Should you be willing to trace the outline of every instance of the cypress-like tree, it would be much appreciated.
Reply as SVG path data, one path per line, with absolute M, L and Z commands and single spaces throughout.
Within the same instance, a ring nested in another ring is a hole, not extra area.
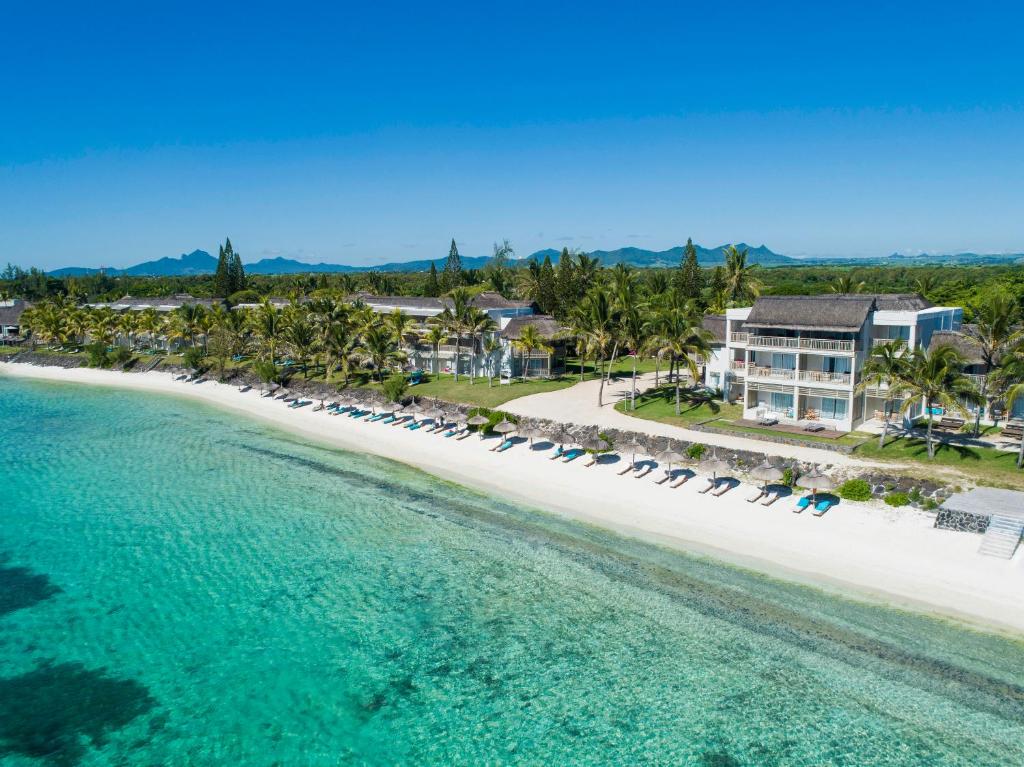
M 461 259 L 454 238 L 451 243 L 449 255 L 445 264 L 442 276 L 442 287 L 446 293 L 461 285 L 462 281 L 462 270 Z
M 438 296 L 440 292 L 440 288 L 437 271 L 435 264 L 431 261 L 424 289 L 424 295 L 428 297 L 434 297 Z
M 558 290 L 556 282 L 556 275 L 549 255 L 545 257 L 540 270 L 538 303 L 542 312 L 548 314 L 554 313 L 557 307 L 558 301 Z
M 234 293 L 245 289 L 245 284 L 246 280 L 240 254 L 234 251 L 229 238 L 227 238 L 224 248 L 224 252 L 227 258 L 230 288 L 230 292 Z
M 704 286 L 704 279 L 702 271 L 698 263 L 696 249 L 689 237 L 685 248 L 679 271 L 677 275 L 676 286 L 682 296 L 688 299 L 697 299 L 701 297 Z
M 551 312 L 560 319 L 565 319 L 572 307 L 576 305 L 578 291 L 574 265 L 567 247 L 563 247 L 558 264 L 555 283 L 556 287 L 556 305 Z
M 214 277 L 214 292 L 218 297 L 225 298 L 231 294 L 231 280 L 229 266 L 229 258 L 224 246 L 220 246 L 219 251 L 218 262 Z

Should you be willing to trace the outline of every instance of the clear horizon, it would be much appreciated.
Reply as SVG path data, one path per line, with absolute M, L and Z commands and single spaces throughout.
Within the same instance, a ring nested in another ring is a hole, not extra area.
M 955 4 L 861 5 L 854 11 L 811 4 L 766 9 L 755 4 L 715 8 L 655 2 L 627 16 L 610 3 L 558 8 L 529 3 L 508 11 L 466 4 L 310 9 L 293 18 L 271 4 L 205 6 L 185 3 L 171 12 L 147 8 L 67 8 L 51 19 L 44 9 L 14 8 L 0 36 L 0 75 L 7 117 L 0 125 L 0 262 L 51 269 L 73 266 L 118 268 L 200 249 L 210 252 L 228 235 L 247 263 L 273 257 L 361 266 L 443 257 L 453 236 L 466 256 L 488 255 L 493 242 L 508 238 L 521 256 L 546 247 L 609 250 L 629 246 L 660 251 L 692 239 L 707 247 L 742 241 L 793 257 L 878 257 L 894 253 L 1023 252 L 1024 90 L 1014 40 L 1024 12 L 1012 4 L 978 4 L 967 17 Z

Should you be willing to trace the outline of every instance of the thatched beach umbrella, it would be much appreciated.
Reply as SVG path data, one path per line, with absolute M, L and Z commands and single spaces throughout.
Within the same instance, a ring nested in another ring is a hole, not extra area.
M 677 451 L 673 450 L 666 443 L 666 448 L 654 456 L 654 459 L 660 464 L 664 463 L 668 465 L 667 473 L 671 474 L 672 464 L 677 463 L 682 463 L 686 457 Z
M 485 425 L 489 422 L 489 418 L 485 416 L 478 414 L 467 419 L 467 424 L 471 426 L 478 427 Z
M 753 478 L 763 481 L 765 491 L 769 483 L 778 481 L 783 477 L 784 473 L 782 469 L 771 464 L 768 460 L 766 455 L 764 462 L 750 471 Z
M 537 427 L 528 425 L 527 427 L 520 428 L 519 433 L 520 436 L 529 440 L 529 443 L 532 448 L 534 439 L 540 438 L 544 437 L 544 433 Z
M 497 432 L 504 435 L 518 430 L 518 425 L 507 420 L 507 419 L 503 419 L 493 427 L 493 431 Z
M 424 417 L 435 421 L 445 416 L 445 412 L 440 408 L 435 406 L 427 409 L 422 414 Z
M 582 442 L 580 447 L 589 452 L 598 453 L 608 450 L 611 446 L 609 442 L 598 436 L 594 436 Z
M 835 486 L 835 482 L 829 477 L 823 474 L 816 468 L 799 479 L 799 485 L 812 490 L 812 503 L 816 502 L 816 492 L 819 490 L 832 490 Z
M 631 465 L 635 465 L 636 454 L 645 452 L 648 448 L 635 435 L 631 441 L 621 448 L 622 452 L 631 452 Z
M 577 443 L 576 438 L 569 432 L 563 428 L 559 428 L 552 432 L 550 436 L 551 441 L 556 444 L 563 447 L 567 444 L 571 445 Z
M 706 459 L 699 464 L 698 468 L 703 473 L 712 475 L 713 480 L 717 480 L 718 473 L 729 471 L 730 467 L 729 463 L 723 459 L 718 458 L 715 453 L 711 458 Z

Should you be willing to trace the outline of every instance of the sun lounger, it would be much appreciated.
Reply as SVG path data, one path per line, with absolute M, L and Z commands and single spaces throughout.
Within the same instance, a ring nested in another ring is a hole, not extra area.
M 591 456 L 591 458 L 588 462 L 583 465 L 586 467 L 592 467 L 598 462 L 599 456 L 595 454 Z
M 660 485 L 664 484 L 671 478 L 671 474 L 667 471 L 665 471 L 663 476 L 659 479 L 655 481 L 655 484 Z
M 563 446 L 559 446 L 553 455 L 549 457 L 549 460 L 555 460 L 564 457 L 567 453 Z
M 574 449 L 567 452 L 565 457 L 562 462 L 567 463 L 572 461 L 584 454 L 584 450 Z
M 698 493 L 705 494 L 712 490 L 716 486 L 716 481 L 709 478 L 706 480 L 707 482 L 706 486 L 698 490 Z
M 733 488 L 734 485 L 729 481 L 719 484 L 717 488 L 710 493 L 716 497 L 720 497 Z
M 766 507 L 772 505 L 775 501 L 779 499 L 780 493 L 772 491 L 761 501 L 761 505 L 766 506 Z
M 252 389 L 251 385 L 244 385 L 238 389 L 240 393 L 245 393 L 251 390 Z
M 424 421 L 413 421 L 404 427 L 410 430 L 416 430 L 420 429 L 424 425 Z
M 796 505 L 793 510 L 794 513 L 800 513 L 804 510 L 809 507 L 811 502 L 809 498 L 805 497 L 801 497 L 798 501 Z
M 456 440 L 462 440 L 470 436 L 473 432 L 468 428 L 463 430 L 463 432 L 456 437 Z
M 673 489 L 680 487 L 688 481 L 691 475 L 684 472 L 670 487 Z
M 748 503 L 754 503 L 758 501 L 766 495 L 765 491 L 763 489 L 759 489 L 755 495 L 750 496 L 746 499 Z
M 513 446 L 512 440 L 505 440 L 499 445 L 491 449 L 492 452 L 503 452 Z
M 411 420 L 411 416 L 398 416 L 392 426 L 398 426 L 403 424 L 408 425 L 407 422 Z
M 826 513 L 832 505 L 831 501 L 827 500 L 822 500 L 816 504 L 815 509 L 813 516 L 820 517 Z
M 652 467 L 648 465 L 644 465 L 634 476 L 634 478 L 639 479 L 644 477 L 652 472 Z
M 368 422 L 376 422 L 382 420 L 386 418 L 388 414 L 384 413 L 380 413 L 375 415 L 374 415 L 367 419 Z
M 624 468 L 617 473 L 621 476 L 633 471 L 637 468 L 635 464 L 630 463 Z
M 458 430 L 457 424 L 450 423 L 445 425 L 436 432 L 446 437 L 450 436 Z

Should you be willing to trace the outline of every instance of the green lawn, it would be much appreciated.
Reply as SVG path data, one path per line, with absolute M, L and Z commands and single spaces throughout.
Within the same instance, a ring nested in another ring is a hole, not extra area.
M 824 439 L 812 433 L 785 433 L 767 428 L 760 428 L 723 419 L 712 422 L 709 426 L 716 428 L 739 432 L 753 436 L 769 436 L 790 438 L 817 444 L 837 444 L 851 446 L 855 446 L 866 440 L 872 439 L 873 435 L 867 433 L 855 432 L 848 433 L 834 439 Z
M 937 444 L 935 459 L 929 459 L 924 438 L 899 436 L 889 439 L 883 448 L 879 449 L 877 439 L 871 439 L 854 452 L 858 457 L 918 464 L 924 467 L 939 467 L 956 469 L 980 483 L 1024 489 L 1024 471 L 1016 468 L 1017 453 L 960 445 Z
M 493 408 L 515 398 L 567 388 L 577 383 L 577 379 L 566 377 L 550 379 L 528 379 L 525 383 L 518 379 L 510 384 L 499 384 L 497 377 L 493 381 L 493 385 L 489 387 L 486 378 L 477 378 L 471 385 L 467 376 L 461 376 L 457 384 L 451 376 L 434 377 L 427 375 L 422 383 L 409 387 L 408 394 L 411 395 L 435 398 L 449 402 Z
M 636 410 L 630 410 L 628 398 L 614 407 L 621 412 L 639 418 L 673 424 L 685 427 L 693 424 L 718 418 L 739 418 L 743 412 L 741 406 L 710 399 L 685 390 L 681 391 L 680 415 L 675 414 L 675 389 L 671 385 L 638 396 L 636 400 Z

